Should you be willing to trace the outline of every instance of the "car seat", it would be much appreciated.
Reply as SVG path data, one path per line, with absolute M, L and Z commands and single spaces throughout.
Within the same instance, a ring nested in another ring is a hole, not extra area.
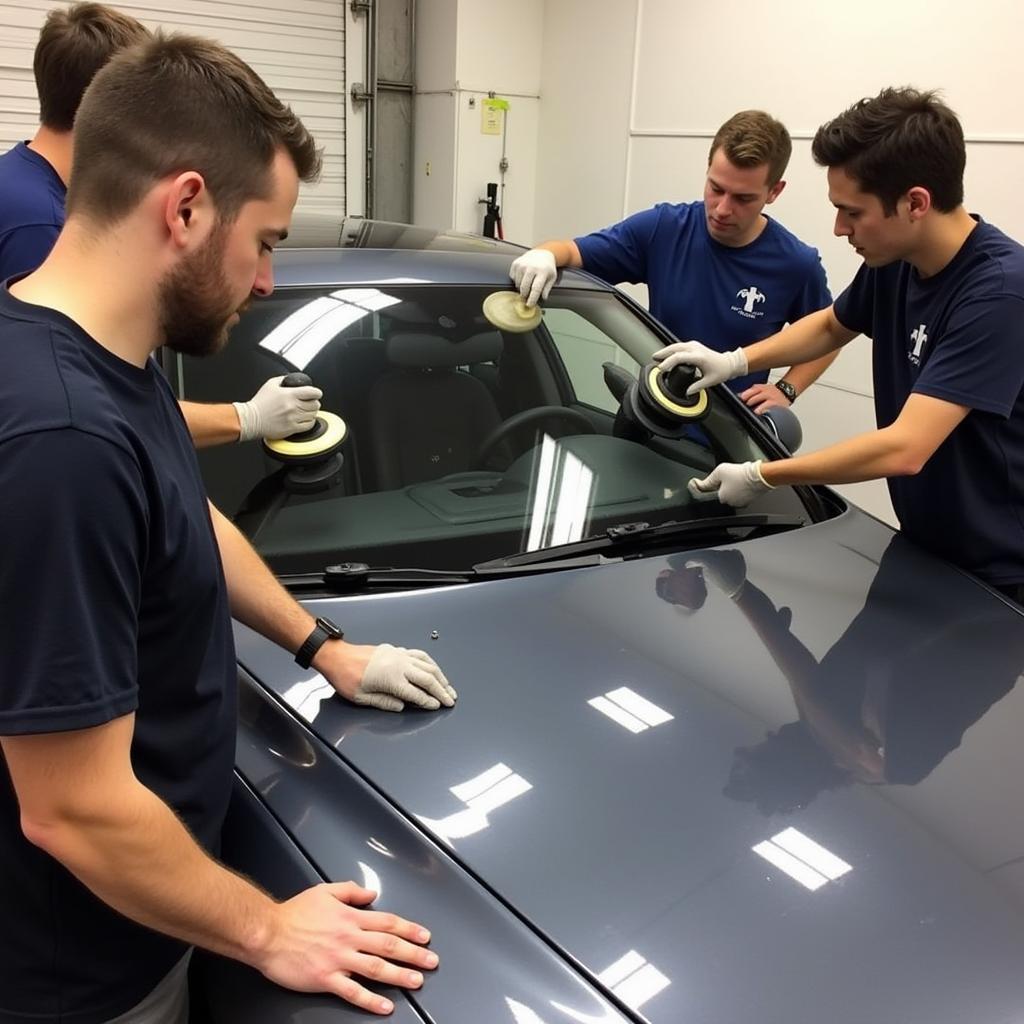
M 386 339 L 386 356 L 391 368 L 374 383 L 369 400 L 370 446 L 378 489 L 393 489 L 469 470 L 483 438 L 499 425 L 501 417 L 488 385 L 462 367 L 499 360 L 504 342 L 497 332 L 483 332 L 458 341 L 435 334 L 406 332 L 395 334 Z

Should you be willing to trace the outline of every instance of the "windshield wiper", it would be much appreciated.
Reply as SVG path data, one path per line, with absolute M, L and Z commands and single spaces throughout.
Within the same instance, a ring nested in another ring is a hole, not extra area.
M 606 558 L 598 553 L 573 557 L 567 556 L 555 562 L 518 567 L 472 568 L 465 570 L 440 570 L 383 566 L 371 567 L 364 563 L 343 563 L 327 566 L 322 572 L 286 574 L 280 576 L 281 581 L 291 592 L 312 593 L 326 589 L 336 593 L 346 593 L 378 588 L 406 590 L 465 584 L 489 579 L 524 575 L 580 566 L 595 566 L 618 560 Z
M 316 593 L 326 589 L 336 593 L 347 593 L 376 588 L 405 590 L 465 584 L 490 579 L 534 574 L 575 567 L 596 566 L 619 560 L 594 553 L 575 556 L 565 556 L 555 561 L 512 567 L 475 567 L 465 570 L 440 570 L 383 566 L 371 567 L 364 563 L 343 563 L 327 566 L 322 572 L 283 574 L 278 578 L 292 593 Z
M 723 536 L 738 540 L 795 529 L 808 524 L 806 519 L 787 515 L 742 513 L 679 521 L 673 520 L 653 526 L 641 521 L 610 527 L 603 533 L 574 542 L 533 551 L 521 552 L 479 563 L 466 570 L 445 570 L 383 566 L 373 567 L 361 562 L 348 562 L 329 565 L 320 573 L 283 574 L 280 579 L 292 591 L 320 591 L 324 589 L 344 593 L 380 587 L 386 589 L 409 589 L 456 585 L 497 578 L 535 574 L 571 568 L 600 566 L 621 560 L 630 550 L 650 548 L 685 537 L 694 546 L 702 541 L 720 542 Z
M 741 534 L 735 539 L 747 539 L 752 536 L 783 532 L 807 525 L 807 519 L 787 515 L 751 513 L 731 514 L 677 521 L 671 520 L 654 526 L 642 521 L 623 524 L 607 529 L 604 533 L 570 543 L 528 552 L 520 552 L 474 565 L 473 569 L 480 573 L 490 573 L 513 568 L 552 563 L 564 567 L 567 561 L 614 549 L 618 555 L 625 548 L 645 548 L 681 538 L 698 541 L 706 538 L 720 541 L 723 535 L 730 536 Z

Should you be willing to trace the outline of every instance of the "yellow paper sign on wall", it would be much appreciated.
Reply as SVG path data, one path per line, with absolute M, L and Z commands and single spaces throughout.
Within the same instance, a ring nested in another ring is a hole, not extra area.
M 481 133 L 487 135 L 501 135 L 503 126 L 503 119 L 509 106 L 508 102 L 502 99 L 494 98 L 487 98 L 482 101 L 481 110 Z

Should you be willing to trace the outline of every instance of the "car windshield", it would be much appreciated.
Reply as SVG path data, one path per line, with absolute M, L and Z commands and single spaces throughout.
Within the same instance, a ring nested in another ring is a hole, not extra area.
M 732 514 L 717 502 L 691 498 L 686 482 L 707 474 L 718 462 L 751 460 L 768 456 L 752 419 L 724 394 L 712 394 L 705 418 L 689 423 L 679 438 L 625 436 L 616 424 L 622 390 L 667 340 L 613 290 L 557 288 L 546 301 L 541 324 L 523 334 L 499 330 L 483 316 L 482 305 L 494 286 L 389 284 L 279 289 L 244 312 L 225 350 L 208 360 L 171 356 L 168 368 L 184 400 L 228 401 L 250 396 L 270 376 L 301 370 L 323 391 L 322 408 L 339 418 L 310 460 L 299 443 L 273 455 L 260 443 L 203 450 L 199 458 L 210 497 L 244 532 L 278 573 L 312 573 L 338 561 L 364 562 L 371 566 L 464 571 L 481 562 L 524 552 L 539 552 L 606 533 L 610 528 Z M 798 492 L 782 487 L 763 496 L 748 511 L 809 519 Z

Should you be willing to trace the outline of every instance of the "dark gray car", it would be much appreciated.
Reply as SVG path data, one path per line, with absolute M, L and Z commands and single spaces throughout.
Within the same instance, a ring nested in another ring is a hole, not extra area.
M 626 296 L 580 272 L 563 272 L 534 331 L 499 331 L 481 312 L 485 297 L 507 288 L 514 247 L 393 225 L 348 221 L 337 247 L 279 252 L 274 295 L 252 305 L 223 354 L 204 362 L 173 358 L 166 367 L 184 399 L 226 400 L 276 373 L 306 372 L 345 425 L 335 460 L 273 457 L 254 445 L 200 453 L 209 492 L 310 610 L 334 618 L 353 640 L 426 648 L 461 693 L 452 710 L 390 714 L 350 706 L 285 653 L 241 626 L 236 630 L 241 694 L 236 793 L 224 839 L 225 859 L 283 898 L 313 881 L 354 879 L 380 891 L 379 905 L 429 925 L 442 964 L 417 993 L 395 993 L 395 1021 L 467 1024 L 590 1024 L 646 1020 L 663 1024 L 1016 1024 L 1024 1018 L 1024 744 L 1024 696 L 1013 687 L 1024 662 L 1024 621 L 1018 608 L 823 488 L 777 488 L 741 512 L 690 497 L 686 484 L 718 463 L 785 454 L 771 429 L 722 388 L 679 429 L 656 432 L 629 415 L 655 349 L 674 339 Z M 198 986 L 215 1021 L 350 1021 L 367 1016 L 327 997 L 285 993 L 240 966 L 209 958 Z

